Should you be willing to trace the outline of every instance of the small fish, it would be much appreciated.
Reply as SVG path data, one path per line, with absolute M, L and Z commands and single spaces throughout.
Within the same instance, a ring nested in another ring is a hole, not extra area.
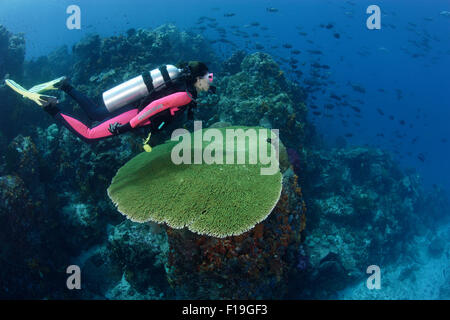
M 361 109 L 357 107 L 353 106 L 350 107 L 354 110 L 354 111 L 359 113 L 360 111 L 361 113 Z
M 258 26 L 261 24 L 258 22 L 253 22 L 249 24 L 252 26 Z
M 326 29 L 330 29 L 334 27 L 334 25 L 330 23 L 325 26 Z
M 283 47 L 288 49 L 292 48 L 292 45 L 288 43 L 286 43 L 282 45 Z
M 235 13 L 226 13 L 225 12 L 224 17 L 231 17 L 235 16 Z
M 297 55 L 301 53 L 301 51 L 295 49 L 291 51 L 291 53 Z
M 313 111 L 313 114 L 317 116 L 321 115 L 321 112 L 317 111 Z
M 278 12 L 278 9 L 273 7 L 269 7 L 271 8 L 266 8 L 266 11 L 269 12 L 273 13 Z
M 346 132 L 345 137 L 351 137 L 354 135 L 351 133 L 347 133 Z
M 334 109 L 334 105 L 331 104 L 327 104 L 323 107 L 325 107 L 325 109 L 330 109 L 328 110 Z
M 401 125 L 405 125 L 405 121 L 404 120 L 400 120 L 399 122 Z
M 379 108 L 376 109 L 379 114 L 383 116 L 384 114 L 384 112 Z
M 341 38 L 340 37 L 340 34 L 338 33 L 334 33 L 333 36 L 337 39 Z
M 365 88 L 360 85 L 356 84 L 351 84 L 350 82 L 351 87 L 352 85 L 353 90 L 361 93 L 365 93 L 366 92 Z
M 330 98 L 340 101 L 341 101 L 341 98 L 335 94 L 331 93 L 333 94 L 330 94 Z
M 308 50 L 308 53 L 312 54 L 319 55 L 323 54 L 322 51 L 318 50 Z
M 419 153 L 417 157 L 421 162 L 425 162 L 425 155 L 423 153 Z

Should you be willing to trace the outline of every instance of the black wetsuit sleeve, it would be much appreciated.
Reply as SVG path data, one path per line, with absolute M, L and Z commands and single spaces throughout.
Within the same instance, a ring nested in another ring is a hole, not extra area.
M 117 129 L 118 134 L 121 134 L 129 131 L 133 129 L 130 123 L 128 121 L 128 123 L 118 126 Z

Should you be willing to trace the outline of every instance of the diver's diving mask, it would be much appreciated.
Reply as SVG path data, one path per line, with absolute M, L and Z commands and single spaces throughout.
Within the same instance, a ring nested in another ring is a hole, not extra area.
M 213 81 L 213 73 L 207 73 L 203 78 L 203 79 L 207 79 L 209 83 L 212 83 Z

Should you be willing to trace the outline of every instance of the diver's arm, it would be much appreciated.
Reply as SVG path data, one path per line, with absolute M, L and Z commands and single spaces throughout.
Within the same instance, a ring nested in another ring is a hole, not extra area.
M 130 120 L 129 123 L 132 129 L 140 125 L 154 115 L 164 110 L 169 109 L 176 111 L 176 108 L 189 104 L 192 100 L 192 96 L 187 92 L 177 92 L 152 102 L 147 106 L 143 110 Z

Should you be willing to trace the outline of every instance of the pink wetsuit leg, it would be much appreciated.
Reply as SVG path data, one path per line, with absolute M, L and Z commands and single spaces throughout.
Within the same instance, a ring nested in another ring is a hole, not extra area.
M 113 118 L 104 121 L 98 125 L 92 128 L 90 128 L 84 124 L 80 121 L 70 116 L 59 112 L 64 124 L 81 138 L 89 140 L 101 139 L 107 137 L 112 136 L 112 133 L 108 130 L 110 124 L 117 122 L 121 124 L 126 124 L 134 117 L 138 114 L 138 109 L 132 109 L 121 114 Z

